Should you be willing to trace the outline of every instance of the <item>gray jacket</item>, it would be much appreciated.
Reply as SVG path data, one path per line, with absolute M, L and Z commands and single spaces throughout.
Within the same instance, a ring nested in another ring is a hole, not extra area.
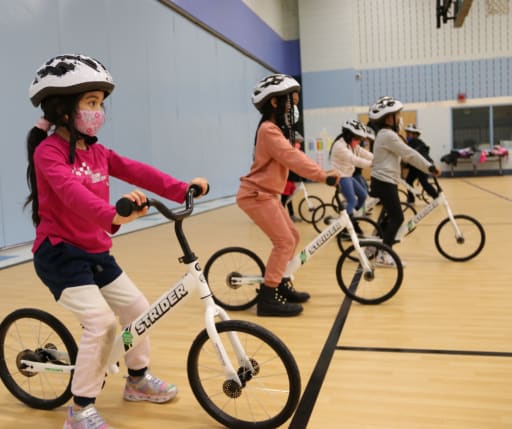
M 428 174 L 431 164 L 416 151 L 406 144 L 399 136 L 399 135 L 390 129 L 383 128 L 377 133 L 373 148 L 374 156 L 371 176 L 381 181 L 391 183 L 398 183 L 401 171 L 401 161 L 411 164 L 420 170 Z

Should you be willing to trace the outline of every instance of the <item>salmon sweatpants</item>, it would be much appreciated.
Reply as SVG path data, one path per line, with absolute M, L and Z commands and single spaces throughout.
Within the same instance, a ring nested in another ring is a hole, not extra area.
M 288 263 L 293 257 L 300 240 L 300 236 L 298 231 L 280 201 L 280 197 L 277 195 L 241 188 L 238 193 L 237 198 L 237 204 L 271 240 L 273 247 L 266 265 L 264 280 L 265 285 L 272 287 L 278 286 Z

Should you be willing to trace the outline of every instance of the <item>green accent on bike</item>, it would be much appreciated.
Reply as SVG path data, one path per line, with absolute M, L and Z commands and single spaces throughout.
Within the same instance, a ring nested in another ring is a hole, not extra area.
M 412 220 L 411 219 L 408 223 L 408 230 L 409 232 L 413 230 L 414 229 L 414 225 Z
M 133 343 L 133 336 L 129 330 L 125 330 L 122 334 L 122 340 L 124 345 L 131 347 Z
M 305 264 L 305 263 L 307 260 L 307 255 L 305 250 L 302 250 L 300 254 L 300 259 L 301 265 Z

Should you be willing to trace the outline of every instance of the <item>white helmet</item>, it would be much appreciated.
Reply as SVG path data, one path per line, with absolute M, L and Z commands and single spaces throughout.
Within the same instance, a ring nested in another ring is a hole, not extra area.
M 378 99 L 374 104 L 370 106 L 369 111 L 369 120 L 376 120 L 380 119 L 386 115 L 392 113 L 396 113 L 403 109 L 403 105 L 400 101 L 388 96 L 385 96 Z
M 419 135 L 421 134 L 421 131 L 417 128 L 415 124 L 408 124 L 404 131 L 408 132 L 415 133 Z
M 274 96 L 278 96 L 300 91 L 300 84 L 295 79 L 288 75 L 282 74 L 274 74 L 266 77 L 257 83 L 253 91 L 251 98 L 252 103 L 260 112 L 267 100 Z
M 367 126 L 366 127 L 366 138 L 371 140 L 374 141 L 376 136 L 374 131 L 371 127 Z
M 363 139 L 367 138 L 366 137 L 366 128 L 360 121 L 356 120 L 348 120 L 342 125 L 342 132 L 344 131 L 343 130 L 347 130 L 351 132 L 353 134 Z
M 29 96 L 33 105 L 37 107 L 44 98 L 51 95 L 59 95 L 76 94 L 88 91 L 99 90 L 104 91 L 107 95 L 111 93 L 115 87 L 112 77 L 107 69 L 98 61 L 88 56 L 77 54 L 68 54 L 64 55 L 60 55 L 50 59 L 37 70 L 36 75 L 29 89 Z

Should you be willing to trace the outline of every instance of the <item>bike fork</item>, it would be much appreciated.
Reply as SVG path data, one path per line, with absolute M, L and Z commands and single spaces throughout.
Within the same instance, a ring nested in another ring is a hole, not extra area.
M 444 196 L 444 194 L 440 194 L 441 197 L 442 195 L 442 203 L 444 206 L 451 223 L 454 229 L 456 238 L 458 240 L 462 239 L 462 233 L 457 223 L 449 205 L 448 202 Z
M 208 307 L 205 313 L 205 324 L 208 335 L 216 351 L 220 362 L 223 367 L 226 379 L 235 381 L 242 388 L 242 384 L 237 371 L 233 366 L 224 346 L 216 329 L 215 324 L 215 316 L 219 317 L 223 321 L 230 320 L 229 316 L 223 309 L 212 302 Z M 228 332 L 229 339 L 238 360 L 238 364 L 244 368 L 249 369 L 252 374 L 255 371 L 251 361 L 247 356 L 238 336 L 235 332 Z

